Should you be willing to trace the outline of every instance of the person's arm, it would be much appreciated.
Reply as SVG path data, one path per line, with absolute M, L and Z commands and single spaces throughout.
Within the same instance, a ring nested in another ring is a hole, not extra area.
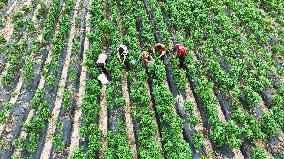
M 175 52 L 174 57 L 175 58 L 179 57 L 178 56 L 178 52 Z
M 122 63 L 125 63 L 126 57 L 124 54 L 123 61 Z
M 162 52 L 159 57 L 160 59 L 163 55 L 163 54 Z
M 148 62 L 152 64 L 155 62 L 155 61 L 152 57 L 150 61 Z
M 143 53 L 141 53 L 139 57 L 141 61 L 143 58 Z
M 166 51 L 162 51 L 159 57 L 160 58 L 166 54 Z

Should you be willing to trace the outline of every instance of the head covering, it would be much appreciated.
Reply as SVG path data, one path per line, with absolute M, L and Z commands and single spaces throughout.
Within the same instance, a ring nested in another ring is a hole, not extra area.
M 98 59 L 96 63 L 98 64 L 101 63 L 105 64 L 105 63 L 107 59 L 107 54 L 103 53 L 101 54 L 100 54 Z

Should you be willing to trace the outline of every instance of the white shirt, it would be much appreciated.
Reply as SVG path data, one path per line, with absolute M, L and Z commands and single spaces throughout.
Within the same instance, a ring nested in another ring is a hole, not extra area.
M 103 54 L 100 54 L 98 59 L 96 63 L 98 64 L 101 63 L 105 64 L 107 58 L 107 54 L 101 53 Z
M 127 55 L 128 53 L 128 48 L 124 45 L 119 45 L 118 49 L 116 50 L 119 51 L 119 48 L 123 48 L 124 52 L 123 50 L 123 55 Z
M 100 74 L 98 77 L 98 81 L 99 79 L 103 86 L 104 85 L 108 83 L 108 81 L 106 77 L 105 74 L 101 73 L 103 74 Z

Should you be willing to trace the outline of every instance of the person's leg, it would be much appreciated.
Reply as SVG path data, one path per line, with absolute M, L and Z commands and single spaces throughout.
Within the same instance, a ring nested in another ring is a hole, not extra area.
M 106 76 L 108 75 L 107 70 L 104 64 L 102 67 L 102 70 Z
M 130 62 L 129 58 L 126 58 L 125 63 L 126 70 L 130 71 L 128 70 L 130 70 Z
M 173 47 L 172 52 L 173 55 L 175 55 L 177 51 L 176 47 Z
M 185 60 L 185 56 L 183 56 L 182 59 L 182 63 L 183 69 L 186 69 Z
M 98 63 L 97 66 L 98 69 L 102 71 L 102 68 L 101 63 Z
M 179 56 L 180 66 L 180 68 L 184 68 L 184 64 L 185 58 L 184 56 Z

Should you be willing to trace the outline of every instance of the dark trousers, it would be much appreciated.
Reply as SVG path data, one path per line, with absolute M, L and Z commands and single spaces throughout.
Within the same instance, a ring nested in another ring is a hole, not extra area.
M 102 63 L 98 63 L 97 65 L 100 70 L 105 74 L 107 75 L 107 71 L 104 64 Z
M 163 61 L 165 60 L 165 56 L 167 55 L 163 55 L 159 58 Z
M 179 54 L 179 59 L 180 63 L 179 67 L 181 68 L 185 68 L 185 56 L 180 56 Z

